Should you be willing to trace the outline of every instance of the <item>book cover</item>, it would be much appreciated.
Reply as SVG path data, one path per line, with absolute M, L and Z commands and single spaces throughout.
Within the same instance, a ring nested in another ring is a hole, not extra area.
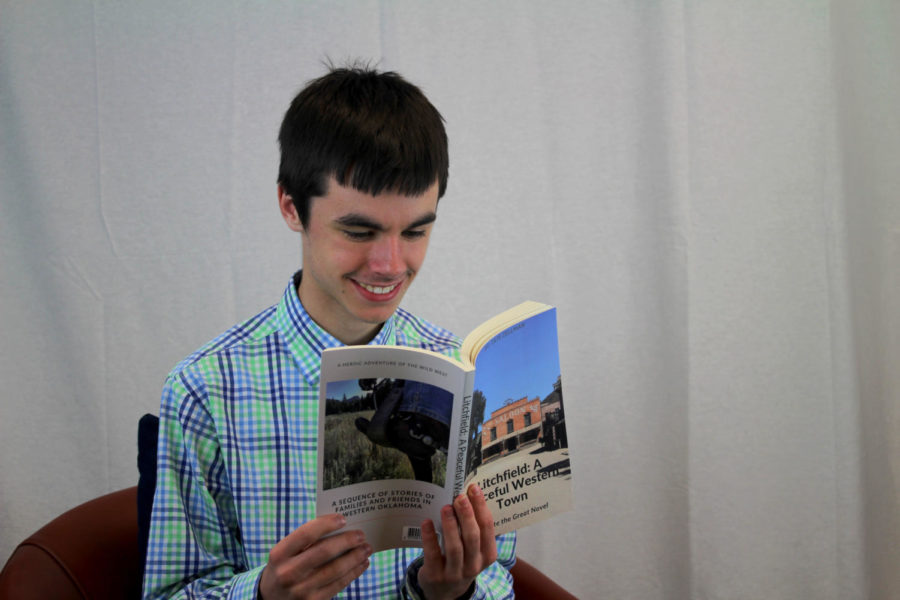
M 495 530 L 500 533 L 519 528 L 571 508 L 571 468 L 565 424 L 565 408 L 559 360 L 556 309 L 549 309 L 512 324 L 493 336 L 478 351 L 475 361 L 474 389 L 472 398 L 466 485 L 474 481 L 482 488 L 495 520 Z
M 571 508 L 571 478 L 559 360 L 555 308 L 528 301 L 480 325 L 463 341 L 461 362 L 427 350 L 393 346 L 348 346 L 324 351 L 320 381 L 320 399 L 317 513 L 339 512 L 347 516 L 348 528 L 361 528 L 375 549 L 421 545 L 420 523 L 430 518 L 440 530 L 439 510 L 473 481 L 481 486 L 493 514 L 498 535 Z

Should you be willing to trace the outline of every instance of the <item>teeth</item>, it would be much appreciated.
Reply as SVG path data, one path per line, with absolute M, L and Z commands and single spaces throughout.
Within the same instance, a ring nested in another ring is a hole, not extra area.
M 395 284 L 387 287 L 381 287 L 373 286 L 360 282 L 359 284 L 365 289 L 370 292 L 376 294 L 385 294 L 389 293 L 395 289 L 399 284 Z

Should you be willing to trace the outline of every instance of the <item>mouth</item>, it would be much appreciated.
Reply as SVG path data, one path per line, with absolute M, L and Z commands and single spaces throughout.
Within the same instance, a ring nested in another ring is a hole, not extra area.
M 387 295 L 394 291 L 400 284 L 396 283 L 389 286 L 375 286 L 367 284 L 360 282 L 356 282 L 358 285 L 367 291 L 372 294 L 379 295 Z
M 351 279 L 360 295 L 367 301 L 375 303 L 380 303 L 393 301 L 403 291 L 403 281 L 399 281 L 388 285 L 383 284 L 379 285 L 364 283 L 355 279 Z

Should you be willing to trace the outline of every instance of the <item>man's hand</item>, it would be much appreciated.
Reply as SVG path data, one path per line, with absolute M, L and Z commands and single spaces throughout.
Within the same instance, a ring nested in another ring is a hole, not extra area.
M 495 561 L 497 556 L 493 519 L 482 492 L 476 484 L 471 484 L 465 494 L 458 496 L 453 503 L 442 508 L 441 515 L 445 554 L 442 555 L 434 526 L 430 520 L 423 522 L 424 563 L 418 573 L 418 582 L 428 600 L 454 599 L 464 594 L 469 588 L 477 575 Z
M 361 531 L 349 531 L 327 538 L 323 537 L 343 527 L 346 522 L 342 515 L 333 514 L 321 516 L 300 526 L 275 545 L 269 555 L 269 560 L 261 575 L 259 586 L 259 597 L 264 600 L 299 599 L 313 600 L 331 598 L 364 572 L 368 567 L 372 550 Z

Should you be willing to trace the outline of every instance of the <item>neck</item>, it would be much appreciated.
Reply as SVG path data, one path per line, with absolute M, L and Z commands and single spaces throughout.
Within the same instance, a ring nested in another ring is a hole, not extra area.
M 336 317 L 329 319 L 327 312 L 316 311 L 315 302 L 310 302 L 304 298 L 303 288 L 298 280 L 295 286 L 297 295 L 304 309 L 311 319 L 321 328 L 345 345 L 362 345 L 366 344 L 376 337 L 384 323 L 373 324 L 361 322 L 352 323 L 347 320 Z

